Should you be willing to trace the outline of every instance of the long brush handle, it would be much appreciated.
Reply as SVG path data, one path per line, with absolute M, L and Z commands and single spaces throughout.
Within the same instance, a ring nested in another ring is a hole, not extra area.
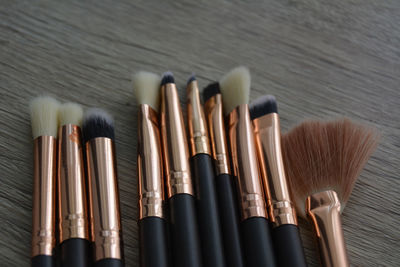
M 61 267 L 87 267 L 91 266 L 90 248 L 90 244 L 88 240 L 79 238 L 72 238 L 64 241 L 61 245 L 60 251 L 61 255 Z
M 172 243 L 173 257 L 173 267 L 185 267 L 189 266 L 194 267 L 201 267 L 202 265 L 200 241 L 198 233 L 198 229 L 196 217 L 195 199 L 191 194 L 175 194 L 169 199 L 170 217 L 170 227 Z
M 93 266 L 96 267 L 124 267 L 124 264 L 122 260 L 118 259 L 106 258 L 108 259 L 103 259 L 96 262 Z
M 39 255 L 34 257 L 31 259 L 31 267 L 54 267 L 56 266 L 55 262 L 55 258 L 53 256 L 43 255 Z

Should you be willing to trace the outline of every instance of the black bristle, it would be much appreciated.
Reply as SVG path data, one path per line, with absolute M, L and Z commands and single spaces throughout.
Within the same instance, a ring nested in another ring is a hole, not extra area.
M 208 85 L 208 86 L 204 88 L 203 93 L 203 100 L 204 104 L 206 102 L 212 97 L 217 94 L 221 94 L 220 90 L 220 86 L 218 82 L 215 82 Z
M 165 72 L 162 76 L 161 86 L 166 84 L 169 83 L 174 83 L 174 80 L 173 73 L 168 71 L 169 72 Z
M 194 73 L 192 73 L 192 74 L 188 80 L 187 83 L 188 84 L 196 80 L 196 77 Z
M 115 139 L 114 130 L 114 124 L 112 119 L 110 115 L 104 111 L 99 109 L 92 109 L 87 112 L 84 119 L 82 128 L 84 141 L 85 143 L 90 140 L 94 138 L 100 137 L 104 137 L 109 138 L 113 140 Z
M 252 102 L 249 106 L 251 120 L 253 120 L 268 114 L 273 113 L 278 113 L 277 108 L 277 103 L 275 97 L 271 95 L 265 95 L 258 98 Z

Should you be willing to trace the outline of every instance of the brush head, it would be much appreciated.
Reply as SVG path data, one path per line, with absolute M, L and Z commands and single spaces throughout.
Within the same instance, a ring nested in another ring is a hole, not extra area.
M 40 136 L 50 136 L 57 137 L 58 123 L 58 115 L 60 103 L 52 97 L 45 96 L 41 97 L 37 97 L 30 101 L 30 110 L 32 130 L 33 140 Z
M 160 104 L 160 87 L 161 79 L 159 75 L 149 72 L 141 71 L 135 74 L 134 74 L 132 78 L 134 91 L 138 104 L 146 104 L 158 112 Z
M 194 73 L 193 72 L 187 82 L 187 85 L 194 81 L 196 81 L 196 77 Z
M 327 190 L 334 190 L 338 195 L 343 207 L 349 198 L 358 177 L 364 166 L 377 146 L 379 139 L 379 134 L 376 129 L 351 122 L 348 118 L 329 122 L 317 121 L 310 121 L 304 122 L 290 131 L 282 137 L 282 150 L 287 177 L 298 213 L 304 217 L 306 216 L 305 207 L 305 201 L 308 196 L 315 193 Z
M 223 99 L 224 112 L 226 116 L 234 109 L 238 106 L 242 104 L 248 104 L 249 98 L 250 87 L 251 81 L 249 69 L 245 67 L 241 66 L 232 70 L 224 76 L 222 78 L 219 83 Z
M 83 115 L 83 110 L 81 106 L 79 104 L 70 102 L 71 103 L 65 103 L 60 106 L 59 111 L 58 119 L 59 123 L 59 127 L 67 124 L 72 124 L 81 127 Z
M 272 95 L 264 95 L 251 102 L 249 106 L 250 114 L 251 119 L 253 120 L 268 114 L 273 113 L 278 113 L 277 110 L 277 103 L 275 97 Z
M 114 121 L 110 114 L 105 111 L 101 109 L 95 108 L 91 108 L 85 112 L 83 120 L 83 129 L 84 141 L 85 143 L 90 140 L 94 138 L 101 137 L 105 137 L 114 140 Z
M 166 84 L 169 83 L 175 83 L 174 81 L 174 77 L 172 72 L 168 71 L 164 73 L 163 73 L 161 82 L 161 86 Z
M 206 102 L 212 97 L 218 94 L 221 94 L 219 82 L 215 82 L 210 84 L 205 88 L 204 87 L 203 94 L 203 100 L 204 104 Z

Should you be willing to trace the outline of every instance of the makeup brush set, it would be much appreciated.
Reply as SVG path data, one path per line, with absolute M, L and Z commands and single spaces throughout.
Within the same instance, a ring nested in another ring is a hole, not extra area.
M 303 122 L 282 136 L 276 100 L 272 95 L 262 96 L 249 104 L 250 74 L 247 68 L 239 67 L 230 71 L 218 82 L 209 84 L 201 92 L 195 76 L 190 77 L 186 85 L 187 105 L 187 124 L 185 124 L 178 93 L 172 73 L 166 72 L 162 77 L 148 72 L 138 72 L 133 77 L 133 86 L 138 106 L 138 146 L 137 161 L 140 267 L 161 267 L 165 266 L 184 267 L 213 266 L 217 267 L 266 266 L 298 267 L 307 266 L 297 221 L 297 214 L 309 220 L 314 230 L 322 265 L 337 267 L 349 266 L 341 223 L 341 214 L 361 171 L 378 144 L 379 134 L 375 128 L 355 123 L 346 118 L 332 121 L 312 120 Z M 32 246 L 32 267 L 75 266 L 115 267 L 124 266 L 113 118 L 103 110 L 94 108 L 84 112 L 78 104 L 72 103 L 61 104 L 50 97 L 39 97 L 31 101 L 31 118 L 34 143 L 34 172 Z

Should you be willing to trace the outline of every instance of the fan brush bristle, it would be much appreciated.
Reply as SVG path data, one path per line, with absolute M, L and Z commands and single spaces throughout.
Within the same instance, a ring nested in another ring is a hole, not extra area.
M 349 198 L 353 189 L 354 185 L 364 166 L 377 146 L 380 135 L 376 129 L 351 122 L 349 119 L 342 119 L 330 122 L 316 121 L 310 121 L 304 122 L 290 131 L 282 137 L 282 149 L 287 176 L 297 210 L 301 216 L 306 217 L 305 206 L 305 200 L 311 194 L 327 190 L 334 190 L 338 195 L 343 207 Z

